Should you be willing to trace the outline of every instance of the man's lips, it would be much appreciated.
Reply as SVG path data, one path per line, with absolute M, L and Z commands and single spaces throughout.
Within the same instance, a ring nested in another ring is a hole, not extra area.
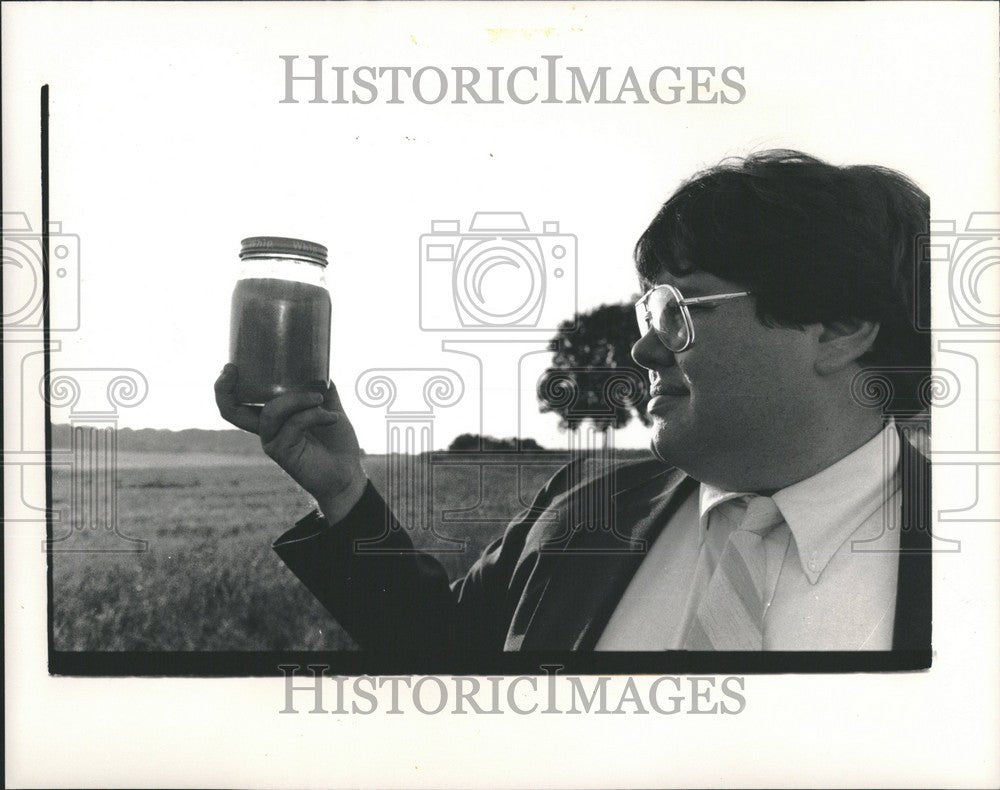
M 658 382 L 650 387 L 650 394 L 653 398 L 661 396 L 675 397 L 682 396 L 689 394 L 687 388 L 681 385 L 669 385 L 662 382 Z
M 676 403 L 678 398 L 685 397 L 689 394 L 688 390 L 683 387 L 675 385 L 669 385 L 659 382 L 650 388 L 650 392 L 651 398 L 647 406 L 647 412 L 652 414 L 666 410 Z

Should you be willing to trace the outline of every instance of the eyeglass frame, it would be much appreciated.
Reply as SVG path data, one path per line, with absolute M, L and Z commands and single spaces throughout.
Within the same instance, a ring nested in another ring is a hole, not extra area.
M 751 295 L 752 291 L 726 293 L 697 297 L 685 298 L 677 287 L 667 284 L 661 284 L 653 287 L 646 292 L 635 302 L 634 307 L 642 338 L 651 330 L 656 334 L 658 340 L 672 353 L 680 353 L 687 350 L 695 343 L 695 327 L 689 311 L 689 306 L 709 306 L 717 302 L 722 302 Z M 669 346 L 664 337 L 667 333 L 661 331 L 654 327 L 647 305 L 649 299 L 654 292 L 661 289 L 669 291 L 675 298 L 678 304 L 687 334 L 687 340 L 680 348 L 674 349 Z M 640 318 L 640 308 L 645 312 L 645 317 Z

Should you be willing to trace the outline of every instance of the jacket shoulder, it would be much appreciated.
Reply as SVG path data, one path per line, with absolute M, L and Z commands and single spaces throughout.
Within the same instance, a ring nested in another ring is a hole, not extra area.
M 665 474 L 674 468 L 653 457 L 636 460 L 606 459 L 594 457 L 584 457 L 575 460 L 561 467 L 542 489 L 541 495 L 550 501 L 559 499 L 598 484 L 613 495 L 620 493 L 647 481 L 656 476 Z

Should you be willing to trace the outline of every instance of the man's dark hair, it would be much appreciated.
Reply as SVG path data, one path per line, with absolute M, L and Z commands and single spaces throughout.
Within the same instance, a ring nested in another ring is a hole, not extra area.
M 930 367 L 930 334 L 917 329 L 917 316 L 930 318 L 929 264 L 920 241 L 929 229 L 929 198 L 903 174 L 881 166 L 835 166 L 794 150 L 770 150 L 741 159 L 729 159 L 690 178 L 664 204 L 637 243 L 634 262 L 646 288 L 664 271 L 676 276 L 699 269 L 738 284 L 755 293 L 758 316 L 767 325 L 795 326 L 853 318 L 879 322 L 880 330 L 871 350 L 859 361 L 864 367 L 893 368 L 894 400 L 889 411 L 912 412 L 918 403 L 916 388 L 924 381 Z

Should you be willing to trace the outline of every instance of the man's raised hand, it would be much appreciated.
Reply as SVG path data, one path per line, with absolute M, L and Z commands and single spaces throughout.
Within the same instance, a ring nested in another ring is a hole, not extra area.
M 261 408 L 242 405 L 236 400 L 237 367 L 229 362 L 215 383 L 216 402 L 221 416 L 235 426 L 258 435 L 264 452 L 277 463 L 304 489 L 316 499 L 329 522 L 339 521 L 359 500 L 368 481 L 360 463 L 361 453 L 353 427 L 344 413 L 335 386 L 330 381 L 325 395 L 304 392 L 286 393 L 274 399 Z

